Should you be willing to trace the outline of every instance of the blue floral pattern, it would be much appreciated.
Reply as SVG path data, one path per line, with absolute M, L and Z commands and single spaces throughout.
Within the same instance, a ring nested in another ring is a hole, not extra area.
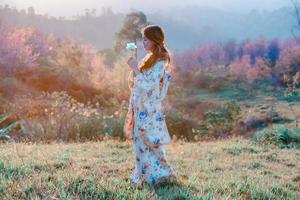
M 168 74 L 167 75 L 167 79 L 169 82 L 172 78 L 172 76 Z
M 165 116 L 163 115 L 157 115 L 156 119 L 157 121 L 161 121 L 165 120 Z
M 145 112 L 140 112 L 139 116 L 141 120 L 142 119 L 143 120 L 147 118 L 147 113 Z
M 171 78 L 171 77 L 166 71 L 164 66 L 164 61 L 159 61 L 151 68 L 146 72 L 138 74 L 133 80 L 133 84 L 129 84 L 132 93 L 129 104 L 128 112 L 125 119 L 124 131 L 127 136 L 132 135 L 134 139 L 133 142 L 133 150 L 135 157 L 135 168 L 131 175 L 131 179 L 132 183 L 146 182 L 150 184 L 154 184 L 171 177 L 176 177 L 176 173 L 167 160 L 164 145 L 170 143 L 170 137 L 166 123 L 165 116 L 162 112 L 161 107 L 161 103 L 166 95 Z
M 155 146 L 156 145 L 160 144 L 160 139 L 158 138 L 157 137 L 154 141 Z

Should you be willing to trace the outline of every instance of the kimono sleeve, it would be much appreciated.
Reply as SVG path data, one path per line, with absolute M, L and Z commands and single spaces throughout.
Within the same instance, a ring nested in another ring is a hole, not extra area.
M 160 87 L 160 92 L 159 99 L 162 100 L 166 97 L 168 90 L 172 77 L 169 73 L 165 72 L 163 75 L 162 83 Z
M 143 73 L 142 72 L 137 75 L 134 80 L 134 84 L 135 84 L 139 87 L 144 90 L 148 90 L 154 87 L 158 84 L 164 73 L 164 63 L 162 62 L 157 62 L 150 70 Z

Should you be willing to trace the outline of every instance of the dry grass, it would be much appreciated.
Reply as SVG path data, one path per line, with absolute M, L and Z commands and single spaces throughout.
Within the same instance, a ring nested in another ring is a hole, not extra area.
M 168 160 L 178 174 L 178 184 L 164 186 L 157 188 L 147 186 L 141 190 L 132 187 L 129 182 L 130 174 L 134 166 L 132 150 L 132 143 L 109 140 L 98 142 L 59 144 L 16 144 L 5 144 L 0 146 L 0 194 L 1 199 L 300 199 L 300 149 L 280 149 L 274 146 L 261 146 L 239 138 L 231 138 L 233 139 L 208 142 L 187 143 L 180 141 L 175 141 L 166 146 Z

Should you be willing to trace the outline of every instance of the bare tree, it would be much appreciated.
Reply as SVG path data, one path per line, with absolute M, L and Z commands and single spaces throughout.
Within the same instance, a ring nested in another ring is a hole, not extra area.
M 293 6 L 293 12 L 296 18 L 296 26 L 292 27 L 291 32 L 293 36 L 297 42 L 300 42 L 300 41 L 299 37 L 295 34 L 295 30 L 299 31 L 300 29 L 300 4 L 299 0 L 291 0 L 291 2 Z

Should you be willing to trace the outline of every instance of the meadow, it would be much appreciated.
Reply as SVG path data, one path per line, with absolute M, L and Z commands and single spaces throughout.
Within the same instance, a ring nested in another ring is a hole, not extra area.
M 235 138 L 213 141 L 188 143 L 180 140 L 173 140 L 171 144 L 166 146 L 168 160 L 174 168 L 178 178 L 177 182 L 156 187 L 147 185 L 142 189 L 134 188 L 130 183 L 129 178 L 134 166 L 132 150 L 132 143 L 108 139 L 102 142 L 37 144 L 32 143 L 24 144 L 7 144 L 1 145 L 0 181 L 0 193 L 1 199 L 178 199 L 282 199 L 300 199 L 300 170 L 299 149 L 283 149 L 271 144 L 259 144 L 239 137 Z

